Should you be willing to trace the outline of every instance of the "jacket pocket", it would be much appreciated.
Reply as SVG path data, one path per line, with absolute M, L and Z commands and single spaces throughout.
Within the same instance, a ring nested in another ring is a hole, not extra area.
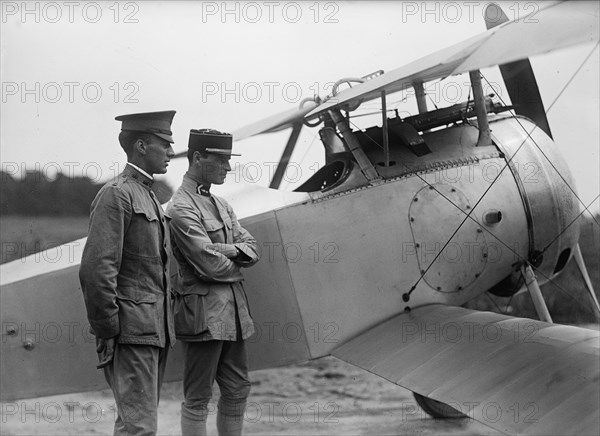
M 119 308 L 119 317 L 121 336 L 147 336 L 151 335 L 158 336 L 159 313 L 158 308 L 158 295 L 150 293 L 133 288 L 121 288 L 118 290 L 117 301 Z
M 136 202 L 132 202 L 132 208 L 134 213 L 142 215 L 149 221 L 158 221 L 158 216 L 155 209 L 154 205 L 140 204 Z
M 181 269 L 177 279 L 177 285 L 180 294 L 184 295 L 206 295 L 210 289 L 206 283 L 201 282 L 191 269 L 187 269 L 183 271 Z
M 175 311 L 174 315 L 175 331 L 177 335 L 186 336 L 192 336 L 201 334 L 207 330 L 207 325 L 204 300 L 203 296 L 195 295 L 186 295 L 184 296 L 178 296 L 175 303 Z
M 224 236 L 223 232 L 224 225 L 221 221 L 217 219 L 207 218 L 202 217 L 200 221 L 212 242 L 224 242 Z
M 129 254 L 145 258 L 155 258 L 160 259 L 161 247 L 163 239 L 158 215 L 153 205 L 149 204 L 133 202 L 131 219 L 127 229 L 123 246 L 123 251 Z

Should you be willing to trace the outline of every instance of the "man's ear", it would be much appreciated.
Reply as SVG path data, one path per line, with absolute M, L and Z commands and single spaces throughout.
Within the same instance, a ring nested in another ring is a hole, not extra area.
M 146 144 L 144 140 L 143 139 L 139 139 L 135 142 L 134 146 L 137 151 L 142 155 L 145 155 L 146 153 Z
M 197 164 L 201 162 L 200 161 L 202 156 L 200 152 L 201 151 L 194 151 L 192 157 L 192 162 Z

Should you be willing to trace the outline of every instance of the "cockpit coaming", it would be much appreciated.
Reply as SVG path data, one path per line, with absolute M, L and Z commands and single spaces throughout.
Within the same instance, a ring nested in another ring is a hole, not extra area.
M 488 238 L 509 222 L 506 218 L 514 216 L 517 206 L 524 213 L 526 225 L 520 232 L 514 229 L 515 235 L 523 233 L 527 236 L 519 243 L 528 247 L 515 247 L 516 241 L 489 240 L 501 245 L 512 258 L 513 271 L 489 289 L 494 294 L 506 296 L 514 294 L 523 284 L 520 268 L 525 259 L 537 268 L 540 282 L 545 282 L 560 272 L 569 259 L 573 245 L 577 243 L 579 232 L 577 226 L 569 226 L 580 211 L 571 188 L 572 180 L 563 158 L 559 155 L 551 138 L 528 119 L 508 112 L 511 108 L 492 101 L 492 96 L 487 96 L 484 101 L 491 132 L 491 142 L 488 146 L 479 144 L 479 130 L 473 101 L 404 118 L 398 116 L 387 118 L 384 126 L 373 126 L 363 130 L 352 130 L 350 134 L 359 154 L 348 144 L 348 132 L 343 136 L 329 116 L 322 117 L 324 124 L 319 133 L 325 149 L 325 165 L 295 191 L 308 192 L 315 202 L 388 183 L 405 183 L 407 179 L 421 179 L 422 185 L 438 191 L 451 186 L 464 192 L 471 206 L 478 204 L 482 196 L 493 195 L 473 187 L 473 183 L 488 182 L 493 185 L 502 179 L 511 179 L 506 182 L 515 186 L 522 204 L 515 204 L 514 199 L 502 204 L 499 197 L 497 206 L 471 213 L 465 206 L 457 225 L 468 215 L 480 232 L 489 233 Z M 369 166 L 378 178 L 370 180 L 364 166 Z M 435 219 L 446 219 L 442 215 L 426 217 L 435 229 Z M 386 127 L 389 144 L 387 153 L 383 146 Z M 433 267 L 426 262 L 419 262 L 421 271 Z M 415 217 L 408 217 L 407 225 L 414 226 Z M 461 280 L 456 279 L 456 288 L 462 288 Z M 483 252 L 482 256 L 493 256 L 493 252 Z M 443 234 L 437 233 L 439 240 L 446 240 Z M 360 156 L 364 156 L 367 161 L 359 163 Z M 473 268 L 477 277 L 482 273 Z M 450 198 L 445 198 L 445 202 L 453 203 Z M 454 203 L 450 209 L 460 206 Z M 413 243 L 419 248 L 419 241 Z

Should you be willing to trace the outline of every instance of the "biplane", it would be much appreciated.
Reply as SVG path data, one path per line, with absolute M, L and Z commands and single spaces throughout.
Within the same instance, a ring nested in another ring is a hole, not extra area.
M 335 84 L 330 96 L 303 101 L 301 106 L 234 131 L 235 140 L 286 129 L 292 130 L 269 188 L 251 185 L 230 199 L 243 225 L 256 237 L 263 250 L 261 262 L 245 272 L 245 285 L 257 332 L 249 341 L 251 369 L 269 368 L 332 355 L 411 390 L 425 411 L 435 417 L 451 418 L 466 415 L 504 433 L 549 434 L 598 434 L 600 423 L 600 334 L 593 330 L 553 324 L 538 285 L 558 276 L 572 258 L 579 265 L 595 305 L 599 309 L 579 248 L 577 218 L 588 209 L 575 190 L 565 160 L 558 154 L 528 57 L 581 44 L 599 44 L 599 7 L 597 2 L 551 4 L 536 13 L 536 23 L 509 21 L 496 4 L 490 4 L 486 13 L 488 31 L 387 73 L 379 72 Z M 2 364 L 1 392 L 3 401 L 104 388 L 103 376 L 96 369 L 95 341 L 89 332 L 77 273 L 85 238 L 59 247 L 62 257 L 36 255 L 1 266 Z M 325 154 L 325 165 L 294 191 L 278 190 L 301 130 L 304 126 L 318 130 Z M 460 306 L 485 292 L 505 297 L 529 291 L 540 319 L 535 320 L 467 309 Z M 428 108 L 424 84 L 459 74 L 469 74 L 473 96 L 466 102 L 435 110 Z M 510 103 L 483 94 L 481 69 L 498 65 L 510 97 Z M 413 90 L 419 113 L 409 116 L 388 116 L 387 95 Z M 352 114 L 363 102 L 381 101 L 381 123 L 365 129 L 353 128 Z M 176 351 L 168 369 L 168 381 L 181 378 L 181 358 Z M 534 163 L 539 170 L 534 181 L 514 164 L 518 161 Z

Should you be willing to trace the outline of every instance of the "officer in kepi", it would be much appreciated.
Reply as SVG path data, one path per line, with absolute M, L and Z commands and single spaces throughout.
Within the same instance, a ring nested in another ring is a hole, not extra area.
M 171 124 L 175 111 L 123 115 L 115 118 L 122 123 L 119 141 L 127 156 L 127 162 L 122 173 L 100 189 L 91 206 L 89 233 L 82 257 L 79 275 L 89 321 L 96 339 L 99 364 L 114 395 L 118 412 L 114 430 L 114 435 L 155 435 L 157 430 L 157 409 L 169 346 L 175 342 L 169 268 L 171 253 L 169 229 L 161 206 L 152 189 L 154 174 L 166 173 L 169 161 L 173 157 Z
M 243 418 L 250 385 L 248 374 L 248 360 L 244 341 L 253 334 L 254 328 L 242 282 L 243 278 L 241 268 L 253 265 L 259 258 L 256 240 L 240 225 L 232 208 L 224 199 L 211 193 L 211 186 L 223 184 L 227 174 L 231 169 L 229 162 L 232 155 L 232 135 L 214 130 L 204 129 L 190 131 L 188 154 L 189 168 L 167 208 L 166 214 L 171 218 L 170 224 L 174 255 L 179 267 L 175 301 L 175 326 L 177 338 L 182 341 L 184 354 L 184 400 L 181 411 L 181 427 L 183 435 L 206 435 L 207 404 L 211 398 L 214 381 L 218 383 L 221 395 L 218 403 L 217 426 L 219 435 L 241 435 Z

